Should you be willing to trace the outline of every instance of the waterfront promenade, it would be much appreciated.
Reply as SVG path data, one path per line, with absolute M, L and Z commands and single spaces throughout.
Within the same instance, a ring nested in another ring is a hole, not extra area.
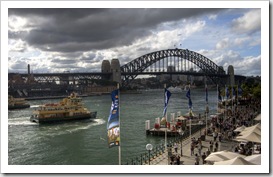
M 182 148 L 183 156 L 179 158 L 181 163 L 180 165 L 194 165 L 195 163 L 195 157 L 193 154 L 191 157 L 191 152 L 190 148 L 191 144 L 190 138 L 187 138 L 187 139 L 183 141 L 183 150 Z M 217 137 L 217 139 L 219 146 L 218 151 L 229 150 L 227 151 L 232 151 L 233 148 L 238 142 L 226 140 L 227 139 L 222 140 L 222 142 L 219 142 Z M 150 165 L 168 165 L 168 163 L 167 152 L 163 153 L 163 154 L 155 158 L 150 161 Z M 210 141 L 213 141 L 213 137 L 211 136 L 206 136 L 206 137 L 205 141 L 202 141 L 202 145 L 203 147 L 201 151 L 202 153 L 200 154 L 202 154 L 208 150 L 210 143 Z M 172 154 L 181 156 L 181 147 L 180 143 L 177 143 L 178 147 L 177 154 L 174 149 L 173 147 L 172 149 Z M 192 134 L 192 139 L 194 136 L 197 140 L 200 136 L 200 132 L 199 131 L 194 134 Z M 194 149 L 194 154 L 199 154 L 197 148 Z M 203 165 L 201 155 L 200 158 L 200 164 L 198 165 Z M 148 165 L 148 164 L 149 163 L 145 164 Z M 204 128 L 202 131 L 203 132 Z

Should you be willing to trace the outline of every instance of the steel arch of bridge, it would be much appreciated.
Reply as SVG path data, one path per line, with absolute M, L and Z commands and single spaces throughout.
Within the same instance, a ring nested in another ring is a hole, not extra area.
M 218 77 L 221 76 L 226 76 L 225 72 L 222 68 L 217 65 L 212 61 L 206 57 L 196 52 L 188 50 L 189 49 L 168 49 L 166 50 L 157 51 L 147 54 L 146 54 L 122 66 L 121 67 L 121 73 L 126 73 L 126 75 L 124 75 L 123 81 L 123 85 L 128 85 L 130 81 L 134 79 L 143 72 L 147 68 L 157 62 L 165 58 L 170 57 L 178 57 L 189 61 L 193 63 L 199 67 L 203 71 L 204 75 L 208 76 L 209 77 L 216 83 L 218 82 Z

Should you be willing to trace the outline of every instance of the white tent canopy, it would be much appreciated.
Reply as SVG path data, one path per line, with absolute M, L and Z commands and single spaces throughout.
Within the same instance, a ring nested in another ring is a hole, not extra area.
M 257 165 L 260 165 L 261 163 L 261 154 L 255 154 L 253 155 L 244 157 L 246 158 L 243 158 L 249 162 L 253 163 Z
M 174 119 L 178 120 L 188 120 L 188 119 L 182 116 L 180 116 Z
M 248 127 L 244 128 L 247 130 L 257 129 L 255 128 L 260 129 L 261 129 L 261 124 L 259 122 L 258 124 Z
M 250 127 L 247 127 L 242 131 L 241 132 L 237 138 L 239 139 L 243 136 L 250 136 L 251 133 L 254 133 L 253 137 L 254 135 L 254 138 L 257 133 L 258 135 L 261 136 L 261 127 L 260 123 L 259 123 L 255 125 Z M 258 141 L 253 141 L 256 142 Z M 259 140 L 260 138 L 259 136 Z
M 241 132 L 247 127 L 243 125 L 243 126 L 238 127 L 233 131 L 237 132 Z
M 235 157 L 235 158 L 228 160 L 216 162 L 215 161 L 214 165 L 255 165 L 255 164 L 250 162 L 246 160 L 242 157 Z
M 261 129 L 257 128 L 253 128 L 251 129 L 245 129 L 242 131 L 241 132 L 239 135 L 246 135 L 253 132 L 254 133 L 258 133 L 256 134 L 261 135 Z
M 257 115 L 254 119 L 255 120 L 258 120 L 256 121 L 261 120 L 261 114 Z
M 255 132 L 248 132 L 248 133 L 241 135 L 243 136 L 238 136 L 234 139 L 237 141 L 248 141 L 252 142 L 261 143 L 261 135 L 260 135 Z
M 245 156 L 240 154 L 225 150 L 223 151 L 215 152 L 210 154 L 205 160 L 208 161 L 216 162 L 225 160 L 229 160 L 239 156 L 240 157 L 245 157 Z

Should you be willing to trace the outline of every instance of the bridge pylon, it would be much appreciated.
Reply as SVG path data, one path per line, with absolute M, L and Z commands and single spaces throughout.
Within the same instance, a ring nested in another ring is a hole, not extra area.
M 228 85 L 234 86 L 235 82 L 234 71 L 234 69 L 232 65 L 229 65 L 228 68 L 228 75 L 229 75 L 227 83 L 228 83 Z
M 120 63 L 118 59 L 112 59 L 111 62 L 111 71 L 112 73 L 111 80 L 118 83 L 121 83 L 121 74 Z

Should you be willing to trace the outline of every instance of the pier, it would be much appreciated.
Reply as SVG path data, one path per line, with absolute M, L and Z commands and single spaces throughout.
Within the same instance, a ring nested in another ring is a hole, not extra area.
M 208 130 L 206 134 L 206 125 L 199 126 L 196 124 L 191 126 L 191 134 L 188 130 L 188 128 L 184 131 L 176 136 L 168 136 L 162 144 L 156 145 L 151 151 L 143 153 L 137 158 L 132 159 L 127 165 L 191 165 L 195 165 L 195 154 L 198 154 L 200 161 L 199 165 L 210 165 L 214 162 L 209 162 L 203 163 L 201 155 L 209 153 L 223 151 L 225 150 L 248 156 L 255 154 L 259 154 L 262 152 L 258 149 L 261 147 L 261 142 L 255 140 L 254 142 L 257 146 L 254 151 L 250 148 L 254 149 L 254 144 L 251 148 L 244 145 L 251 140 L 247 140 L 235 139 L 240 134 L 235 129 L 237 126 L 233 126 L 229 128 L 227 124 L 222 124 L 227 121 L 232 122 L 233 120 L 232 115 L 224 120 L 221 114 L 211 115 L 211 119 L 208 120 Z M 235 115 L 240 117 L 238 121 L 239 123 L 248 120 L 246 123 L 248 127 L 255 125 L 260 121 L 260 101 L 255 101 L 248 106 L 240 106 Z M 192 142 L 197 140 L 197 144 L 201 143 L 201 151 L 199 146 L 195 144 L 193 153 L 191 147 Z M 215 140 L 213 136 L 213 132 L 221 133 L 220 139 L 217 135 Z M 161 135 L 164 133 L 152 133 L 145 136 L 156 136 Z M 238 151 L 238 149 L 242 149 L 241 146 L 248 148 L 248 151 Z M 159 128 L 157 131 L 169 130 L 167 126 L 167 129 Z M 152 132 L 154 129 L 146 129 L 146 132 Z M 145 127 L 147 128 L 150 121 L 146 121 Z M 179 160 L 171 162 L 171 157 Z M 217 126 L 217 123 L 221 123 L 223 126 Z M 218 143 L 218 147 L 216 147 L 216 142 Z M 246 119 L 243 115 L 246 115 Z M 177 148 L 175 151 L 175 145 Z
M 155 118 L 154 125 L 152 129 L 151 126 L 151 121 L 149 120 L 148 119 L 145 123 L 145 127 L 146 135 L 159 136 L 165 136 L 165 134 L 169 137 L 174 137 L 181 136 L 182 131 L 183 133 L 184 134 L 189 133 L 194 131 L 198 129 L 198 130 L 202 131 L 200 129 L 206 127 L 206 121 L 208 126 L 208 124 L 210 124 L 211 119 L 205 116 L 201 116 L 201 113 L 198 117 L 196 116 L 190 117 L 192 118 L 181 116 L 181 112 L 177 112 L 177 116 L 175 119 L 175 113 L 171 113 L 171 120 L 166 122 L 165 118 L 159 119 L 161 118 Z M 201 136 L 201 131 L 200 133 Z
M 171 154 L 174 155 L 179 155 L 180 157 L 180 165 L 194 165 L 195 161 L 195 156 L 190 154 L 192 153 L 191 152 L 190 147 L 191 141 L 189 137 L 182 141 L 182 150 L 183 154 L 181 157 L 181 143 L 177 143 L 178 147 L 178 152 L 176 153 L 173 147 L 169 149 L 171 149 Z M 166 151 L 160 155 L 156 156 L 153 156 L 150 160 L 150 165 L 170 165 L 170 161 L 168 158 L 168 151 Z M 226 150 L 231 151 L 232 151 L 233 147 L 239 142 L 234 141 L 224 140 L 221 142 L 219 142 L 219 146 L 218 151 Z M 209 147 L 209 142 L 214 140 L 212 136 L 206 136 L 204 141 L 202 141 L 202 145 L 203 147 L 201 153 L 206 152 Z M 193 134 L 192 135 L 192 139 L 194 136 L 197 140 L 200 136 L 200 135 L 198 131 Z M 194 150 L 194 154 L 198 153 L 198 151 L 196 147 Z M 202 165 L 202 159 L 200 156 L 200 165 Z M 142 165 L 148 165 L 148 163 L 147 162 Z M 200 131 L 204 131 L 205 130 L 204 128 Z

